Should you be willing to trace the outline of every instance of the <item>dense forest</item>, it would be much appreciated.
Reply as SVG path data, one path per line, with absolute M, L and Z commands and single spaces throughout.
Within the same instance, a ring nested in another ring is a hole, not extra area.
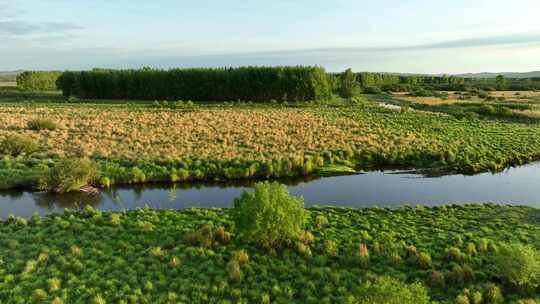
M 329 97 L 331 88 L 324 69 L 316 67 L 293 66 L 295 67 L 251 67 L 229 68 L 199 68 L 163 70 L 146 68 L 137 70 L 115 70 L 95 69 L 91 71 L 73 72 L 66 72 L 61 75 L 56 83 L 66 96 L 73 95 L 83 98 L 113 99 L 174 100 L 215 101 L 231 101 L 240 100 L 253 101 L 288 100 L 299 101 L 323 99 Z

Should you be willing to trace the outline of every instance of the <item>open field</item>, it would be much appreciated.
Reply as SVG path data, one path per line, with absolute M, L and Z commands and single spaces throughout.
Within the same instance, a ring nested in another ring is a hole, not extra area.
M 434 97 L 412 96 L 408 93 L 393 93 L 389 102 L 397 105 L 410 107 L 416 110 L 447 113 L 459 117 L 466 116 L 467 112 L 496 117 L 500 119 L 537 122 L 540 117 L 540 93 L 533 91 L 494 91 L 496 92 L 483 93 L 487 96 L 481 98 L 476 95 L 459 92 L 443 92 L 448 95 L 444 97 Z
M 83 104 L 5 103 L 0 108 L 5 123 L 0 127 L 0 139 L 21 135 L 36 142 L 39 149 L 32 153 L 14 158 L 5 157 L 0 166 L 0 188 L 33 185 L 40 168 L 53 165 L 59 157 L 85 156 L 99 162 L 101 185 L 152 181 L 216 180 L 257 177 L 279 177 L 309 174 L 328 165 L 338 164 L 365 169 L 380 166 L 393 166 L 436 169 L 445 171 L 476 172 L 488 170 L 498 171 L 511 164 L 518 164 L 537 158 L 540 150 L 540 124 L 529 121 L 525 123 L 506 121 L 457 119 L 447 115 L 436 115 L 419 112 L 397 112 L 379 107 L 374 102 L 365 101 L 359 105 L 339 103 L 333 105 L 301 104 L 294 105 L 204 104 L 189 106 L 171 104 Z M 54 125 L 54 129 L 31 130 L 28 123 L 38 118 L 45 119 Z
M 12 219 L 0 225 L 0 255 L 2 262 L 0 288 L 0 301 L 15 302 L 23 299 L 49 303 L 58 297 L 57 303 L 92 303 L 99 299 L 108 303 L 258 303 L 359 303 L 366 295 L 361 290 L 362 282 L 376 276 L 391 276 L 407 283 L 418 282 L 427 289 L 427 296 L 442 303 L 455 303 L 454 299 L 468 287 L 471 297 L 483 297 L 488 304 L 495 288 L 499 288 L 507 304 L 520 298 L 535 298 L 534 294 L 520 294 L 504 283 L 503 274 L 494 262 L 495 252 L 505 243 L 525 243 L 538 247 L 540 243 L 539 210 L 526 207 L 510 207 L 490 205 L 469 205 L 429 208 L 368 209 L 310 208 L 307 228 L 314 236 L 314 241 L 307 241 L 307 246 L 291 247 L 269 254 L 267 250 L 251 245 L 236 234 L 231 209 L 194 209 L 179 211 L 143 209 L 118 213 L 84 212 L 33 218 L 28 221 Z M 213 241 L 196 244 L 188 243 L 184 237 L 204 224 L 219 227 L 232 234 L 230 240 L 218 237 Z M 231 268 L 230 264 L 239 249 L 248 254 L 238 269 Z M 400 303 L 426 303 L 410 301 Z
M 395 98 L 397 98 L 420 104 L 435 105 L 456 103 L 469 102 L 480 102 L 485 100 L 485 98 L 481 98 L 477 96 L 473 96 L 458 92 L 447 91 L 448 97 L 444 98 L 438 97 L 432 97 L 410 96 L 408 92 L 396 92 L 392 94 Z M 513 102 L 517 101 L 518 102 L 540 103 L 540 92 L 534 91 L 495 91 L 489 92 L 489 96 L 496 98 L 504 97 L 504 101 Z
M 17 85 L 16 81 L 0 81 L 0 87 L 16 87 Z

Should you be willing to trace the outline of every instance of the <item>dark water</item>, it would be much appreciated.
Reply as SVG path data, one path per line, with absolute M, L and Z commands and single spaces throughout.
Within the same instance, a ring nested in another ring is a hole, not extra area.
M 433 205 L 453 203 L 480 202 L 492 202 L 506 204 L 527 205 L 540 207 L 540 162 L 514 168 L 496 174 L 486 173 L 473 176 L 453 175 L 430 178 L 405 172 L 395 171 L 372 172 L 356 175 L 285 181 L 289 185 L 290 194 L 303 196 L 307 206 L 320 205 L 328 205 L 358 207 L 414 205 Z M 103 210 L 133 209 L 138 207 L 167 208 L 180 209 L 190 207 L 230 207 L 234 198 L 240 195 L 242 190 L 251 188 L 252 183 L 223 185 L 151 185 L 119 187 L 108 190 L 101 190 L 99 194 L 94 196 L 77 193 L 58 195 L 20 191 L 0 192 L 0 217 L 5 218 L 11 214 L 26 217 L 36 212 L 43 214 L 54 212 L 60 212 L 65 208 L 81 208 L 87 205 Z

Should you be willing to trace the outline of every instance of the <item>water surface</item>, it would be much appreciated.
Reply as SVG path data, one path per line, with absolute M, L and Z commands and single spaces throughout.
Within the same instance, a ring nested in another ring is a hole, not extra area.
M 407 204 L 428 206 L 453 203 L 489 202 L 540 207 L 540 161 L 519 167 L 511 168 L 498 174 L 484 173 L 472 176 L 452 175 L 437 177 L 429 177 L 402 171 L 391 171 L 369 172 L 357 175 L 326 177 L 316 179 L 310 178 L 282 181 L 289 185 L 290 194 L 303 196 L 307 206 L 322 205 L 357 207 L 387 206 L 395 207 Z M 227 184 L 157 184 L 130 186 L 121 186 L 106 190 L 100 190 L 99 194 L 94 196 L 78 193 L 58 195 L 26 191 L 0 191 L 0 217 L 5 218 L 11 214 L 26 217 L 36 212 L 42 214 L 54 212 L 62 212 L 64 208 L 82 208 L 87 205 L 102 210 L 132 209 L 142 207 L 181 209 L 191 207 L 230 207 L 243 190 L 252 188 L 252 182 Z

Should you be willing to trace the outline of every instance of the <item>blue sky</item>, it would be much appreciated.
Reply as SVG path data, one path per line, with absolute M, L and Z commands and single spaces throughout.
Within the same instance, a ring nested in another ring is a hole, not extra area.
M 358 71 L 372 71 L 430 73 L 445 73 L 519 71 L 540 70 L 540 0 L 436 0 L 381 0 L 377 1 L 347 0 L 322 1 L 310 0 L 177 1 L 73 0 L 0 0 L 0 70 L 27 69 L 86 69 L 94 67 L 122 68 L 147 66 L 162 67 L 263 65 L 286 65 L 293 64 L 320 65 L 331 71 L 340 71 L 348 67 Z

